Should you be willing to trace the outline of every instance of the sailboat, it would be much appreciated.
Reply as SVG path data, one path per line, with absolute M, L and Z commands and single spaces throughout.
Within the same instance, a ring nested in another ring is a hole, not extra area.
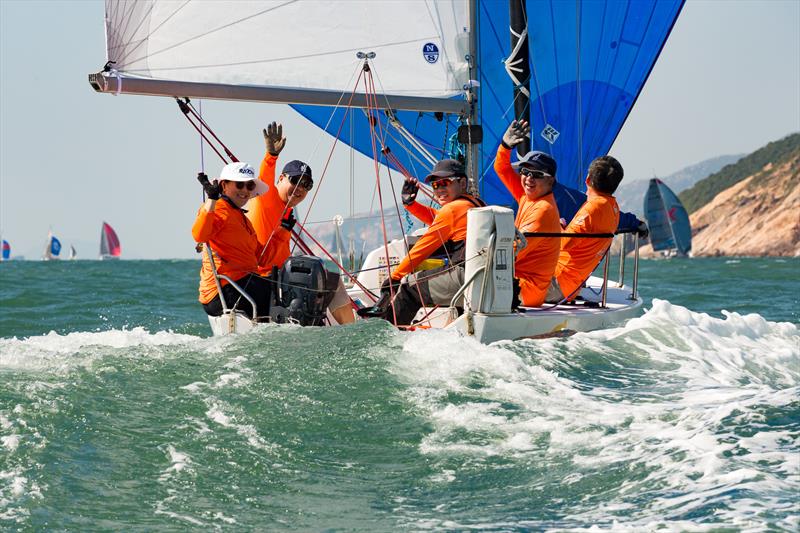
M 651 178 L 644 200 L 644 212 L 650 232 L 650 242 L 654 251 L 660 251 L 666 257 L 684 257 L 689 256 L 691 249 L 691 227 L 688 214 L 685 208 L 673 191 L 658 178 Z
M 106 0 L 106 66 L 88 78 L 93 88 L 100 93 L 180 97 L 180 109 L 209 145 L 206 124 L 190 104 L 193 98 L 285 103 L 339 141 L 376 160 L 375 189 L 380 190 L 382 177 L 401 181 L 403 175 L 423 176 L 437 160 L 449 157 L 464 160 L 472 188 L 490 207 L 491 218 L 472 227 L 474 247 L 481 243 L 486 264 L 467 268 L 466 292 L 473 298 L 459 317 L 455 309 L 427 310 L 421 325 L 454 329 L 485 342 L 546 334 L 561 329 L 584 330 L 607 326 L 637 314 L 641 305 L 635 286 L 607 287 L 607 276 L 587 280 L 586 297 L 603 293 L 598 309 L 555 307 L 512 312 L 506 285 L 513 273 L 513 250 L 497 247 L 513 241 L 513 200 L 493 170 L 493 159 L 505 128 L 513 118 L 528 120 L 535 128 L 520 150 L 537 149 L 551 154 L 558 162 L 558 182 L 577 189 L 586 189 L 583 182 L 590 160 L 608 152 L 639 95 L 683 5 L 683 0 L 609 0 L 605 1 L 511 0 L 426 0 L 419 2 L 300 1 L 181 3 L 158 0 L 143 2 Z M 396 255 L 406 255 L 406 241 L 400 237 L 370 253 L 354 277 L 353 299 L 370 302 Z M 212 326 L 216 334 L 236 330 L 239 318 L 231 316 Z M 294 242 L 304 250 L 303 239 L 313 237 L 301 222 Z M 490 243 L 476 228 L 495 237 Z M 297 39 L 297 31 L 314 38 Z M 512 220 L 510 237 L 506 222 Z
M 121 255 L 121 247 L 120 242 L 116 233 L 108 223 L 104 222 L 101 227 L 100 250 L 99 258 L 102 260 L 119 259 Z
M 48 261 L 51 260 L 57 260 L 61 250 L 62 245 L 58 238 L 53 235 L 52 231 L 49 231 L 45 247 L 42 258 L 42 260 Z
M 68 258 L 70 260 L 75 260 L 77 255 L 75 248 L 73 245 L 70 245 L 70 252 Z
M 11 249 L 10 244 L 7 240 L 3 239 L 2 242 L 2 252 L 0 255 L 0 261 L 6 261 L 10 260 Z

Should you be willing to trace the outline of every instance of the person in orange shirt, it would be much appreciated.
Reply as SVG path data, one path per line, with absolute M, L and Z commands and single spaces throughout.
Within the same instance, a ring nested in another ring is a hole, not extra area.
M 511 163 L 511 152 L 513 147 L 523 142 L 530 130 L 527 122 L 514 120 L 504 135 L 495 159 L 494 168 L 500 179 L 519 204 L 515 224 L 518 230 L 524 233 L 561 233 L 559 212 L 552 192 L 557 167 L 555 160 L 546 153 L 538 151 L 529 152 L 515 164 Z M 543 304 L 558 261 L 561 239 L 553 237 L 530 237 L 526 238 L 527 244 L 516 256 L 514 265 L 515 279 L 519 286 L 519 297 L 523 306 L 535 307 Z
M 251 200 L 247 216 L 254 228 L 258 239 L 265 244 L 259 273 L 264 276 L 269 275 L 273 267 L 281 268 L 291 253 L 290 248 L 291 231 L 296 223 L 294 208 L 304 200 L 314 184 L 311 168 L 303 161 L 295 160 L 286 163 L 276 182 L 275 173 L 278 156 L 286 144 L 281 125 L 273 121 L 263 132 L 266 148 L 266 153 L 261 163 L 258 180 L 270 188 L 266 193 Z M 340 278 L 328 309 L 339 324 L 353 323 L 355 318 L 351 301 Z
M 255 300 L 258 316 L 269 316 L 272 289 L 271 282 L 257 274 L 260 266 L 259 254 L 263 247 L 245 214 L 243 207 L 251 197 L 263 195 L 269 187 L 256 179 L 255 171 L 248 163 L 239 162 L 226 165 L 213 185 L 205 174 L 199 174 L 198 179 L 206 191 L 207 199 L 200 209 L 192 228 L 192 234 L 196 242 L 208 244 L 214 256 L 214 263 L 218 274 L 229 277 Z M 208 315 L 221 316 L 223 309 L 207 250 L 204 254 L 200 274 L 199 299 Z M 239 292 L 224 279 L 220 279 L 220 284 L 227 308 L 241 310 L 250 317 L 253 313 L 252 306 Z
M 587 191 L 587 200 L 581 207 L 563 233 L 577 233 L 608 234 L 608 237 L 584 238 L 565 236 L 562 240 L 558 263 L 546 298 L 547 302 L 557 303 L 565 299 L 571 301 L 577 296 L 583 284 L 602 259 L 611 244 L 613 235 L 618 226 L 620 214 L 619 208 L 613 195 L 623 178 L 623 168 L 617 160 L 610 156 L 603 156 L 595 159 L 590 165 L 586 179 Z
M 422 305 L 449 305 L 451 300 L 464 281 L 464 242 L 466 237 L 467 211 L 474 207 L 481 207 L 485 205 L 482 201 L 467 194 L 467 177 L 464 165 L 453 159 L 439 161 L 424 181 L 432 187 L 436 201 L 442 206 L 439 210 L 419 205 L 415 200 L 418 186 L 415 179 L 408 179 L 403 188 L 403 203 L 410 212 L 430 225 L 426 232 L 417 240 L 407 255 L 392 271 L 381 287 L 382 300 L 390 300 L 389 304 L 384 306 L 381 317 L 398 325 L 409 325 Z M 442 247 L 449 258 L 450 264 L 419 273 L 413 274 L 420 264 Z

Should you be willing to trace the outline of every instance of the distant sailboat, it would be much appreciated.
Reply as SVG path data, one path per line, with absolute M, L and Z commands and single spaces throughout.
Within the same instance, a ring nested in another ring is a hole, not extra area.
M 100 255 L 100 260 L 119 259 L 121 255 L 121 246 L 117 235 L 111 226 L 104 221 L 101 230 Z
M 666 257 L 681 256 L 688 256 L 691 250 L 691 228 L 687 211 L 672 190 L 658 178 L 651 178 L 644 202 L 644 211 L 650 231 L 650 241 L 654 251 L 661 251 Z
M 11 249 L 10 244 L 9 242 L 3 239 L 2 242 L 2 253 L 0 256 L 0 261 L 8 261 L 10 258 Z
M 61 244 L 58 238 L 57 238 L 51 233 L 53 232 L 49 230 L 46 244 L 42 258 L 42 260 L 54 260 L 59 259 L 59 255 L 61 250 Z
M 72 260 L 76 259 L 76 251 L 73 245 L 70 245 L 70 248 L 69 259 Z

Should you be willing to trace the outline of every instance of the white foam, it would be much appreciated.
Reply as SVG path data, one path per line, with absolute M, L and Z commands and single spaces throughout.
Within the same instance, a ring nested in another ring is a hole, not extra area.
M 10 452 L 16 451 L 19 445 L 21 437 L 16 434 L 12 434 L 14 435 L 9 435 L 0 437 L 0 441 L 5 448 Z
M 497 455 L 549 463 L 570 460 L 575 474 L 563 482 L 575 483 L 584 475 L 623 465 L 634 465 L 649 472 L 644 480 L 626 483 L 618 489 L 620 497 L 640 491 L 642 486 L 671 488 L 655 494 L 647 507 L 638 510 L 623 530 L 640 530 L 650 524 L 668 530 L 682 530 L 686 522 L 665 520 L 724 498 L 734 489 L 749 489 L 764 497 L 762 502 L 738 497 L 735 510 L 722 506 L 718 512 L 725 523 L 745 523 L 766 507 L 782 505 L 780 495 L 800 491 L 800 467 L 797 463 L 798 442 L 782 431 L 769 428 L 744 438 L 734 428 L 750 427 L 764 407 L 779 408 L 790 406 L 800 394 L 800 333 L 794 324 L 769 322 L 759 316 L 724 312 L 721 319 L 655 299 L 650 311 L 622 327 L 577 335 L 566 339 L 532 340 L 483 346 L 470 339 L 441 331 L 414 332 L 406 336 L 402 352 L 391 359 L 391 371 L 408 386 L 407 398 L 434 429 L 420 442 L 419 452 L 432 456 L 464 455 L 476 460 Z M 608 522 L 600 508 L 582 514 L 584 523 Z M 600 358 L 604 380 L 590 374 Z M 606 505 L 624 509 L 626 501 L 611 499 Z

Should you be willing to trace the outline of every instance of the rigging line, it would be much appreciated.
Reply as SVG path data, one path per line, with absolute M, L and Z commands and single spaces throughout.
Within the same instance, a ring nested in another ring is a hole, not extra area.
M 202 126 L 205 127 L 218 143 L 232 161 L 233 162 L 240 162 L 233 153 L 214 132 L 204 120 L 201 115 L 198 114 L 191 103 L 187 98 L 184 104 L 186 104 L 186 109 L 190 111 L 199 121 Z M 181 104 L 181 100 L 177 100 L 183 112 L 184 108 Z
M 449 262 L 452 263 L 452 260 L 445 244 L 444 240 L 439 232 L 437 230 L 436 235 L 439 239 L 441 246 L 445 248 L 445 253 Z M 371 86 L 370 88 L 377 101 L 377 96 L 375 92 L 374 80 L 372 76 L 372 68 L 368 74 L 367 79 Z M 393 192 L 393 196 L 396 206 L 397 200 L 392 181 L 391 182 L 391 178 L 389 182 Z M 402 228 L 402 220 L 400 219 L 399 210 L 398 213 L 398 219 L 401 230 Z M 408 247 L 407 239 L 403 239 L 406 245 L 406 249 L 407 253 L 409 252 Z M 378 127 L 380 128 L 381 124 L 378 121 Z M 418 291 L 419 289 L 418 285 L 417 287 Z M 421 299 L 421 292 L 420 297 Z M 387 256 L 388 259 L 388 253 Z
M 390 262 L 390 255 L 388 247 L 388 240 L 382 196 L 380 184 L 380 173 L 377 152 L 375 128 L 373 121 L 369 119 L 370 129 L 370 137 L 372 148 L 373 161 L 376 179 L 377 194 L 381 216 L 381 226 L 384 243 L 384 250 L 387 266 L 387 278 L 391 278 L 392 272 L 388 265 Z M 397 313 L 395 303 L 395 292 L 392 282 L 389 283 L 390 302 L 393 318 L 392 323 L 397 325 Z M 372 99 L 370 95 L 366 77 L 365 75 L 365 90 L 367 102 L 370 110 L 370 119 L 372 116 Z M 364 60 L 365 68 L 368 68 L 368 60 Z
M 375 302 L 379 298 L 370 290 L 360 283 L 354 274 L 346 269 L 338 262 L 336 260 L 332 254 L 325 249 L 303 226 L 300 226 L 301 231 L 307 235 L 316 246 L 320 248 L 323 252 L 334 265 L 339 268 L 341 272 L 348 276 L 353 282 L 357 286 L 364 291 L 365 295 L 371 297 Z
M 318 195 L 323 181 L 327 175 L 327 171 L 336 147 L 341 136 L 341 133 L 348 115 L 352 110 L 352 102 L 356 93 L 354 88 L 350 95 L 347 106 L 334 139 L 334 142 L 329 152 L 323 168 L 319 183 L 311 200 L 307 209 L 304 221 L 307 219 Z M 356 89 L 362 77 L 363 72 L 362 72 L 356 81 Z
M 213 29 L 202 34 L 194 36 L 151 53 L 145 55 L 129 62 L 131 64 L 151 58 L 154 56 L 183 45 L 187 43 L 212 34 L 250 19 L 260 16 L 264 14 L 281 8 L 298 1 L 299 0 L 290 0 L 284 3 L 241 18 Z
M 225 157 L 219 151 L 203 132 L 200 126 L 197 125 L 194 120 L 186 114 L 183 114 L 189 122 L 206 142 L 211 149 L 218 155 L 224 164 L 227 164 L 228 162 Z

